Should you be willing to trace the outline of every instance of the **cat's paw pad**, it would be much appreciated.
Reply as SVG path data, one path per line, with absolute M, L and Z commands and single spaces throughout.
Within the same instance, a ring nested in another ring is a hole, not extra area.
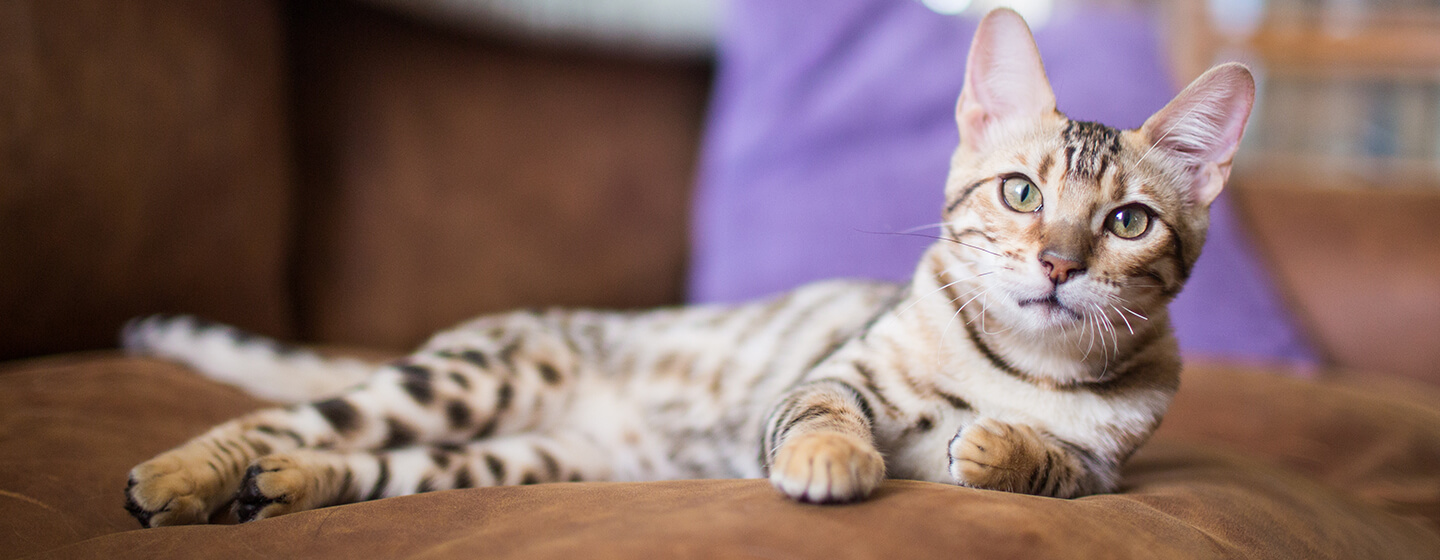
M 778 451 L 771 469 L 770 480 L 775 487 L 788 496 L 799 501 L 817 503 L 837 503 L 864 499 L 884 480 L 885 467 L 883 457 L 872 445 L 856 437 L 844 434 L 823 432 L 801 435 L 785 442 Z
M 216 506 L 227 482 L 201 460 L 199 469 L 193 467 L 196 463 L 185 459 L 186 452 L 180 451 L 164 454 L 131 469 L 127 488 L 125 509 L 145 527 L 153 527 L 205 523 Z
M 970 487 L 1019 492 L 1028 491 L 1027 484 L 1044 461 L 1044 446 L 1038 433 L 1028 426 L 1010 424 L 987 418 L 982 418 L 964 429 L 952 441 L 950 447 L 950 470 L 957 483 Z
M 259 458 L 248 467 L 235 498 L 235 513 L 241 523 L 273 517 L 306 509 L 311 509 L 316 490 L 312 471 L 291 455 L 277 454 Z

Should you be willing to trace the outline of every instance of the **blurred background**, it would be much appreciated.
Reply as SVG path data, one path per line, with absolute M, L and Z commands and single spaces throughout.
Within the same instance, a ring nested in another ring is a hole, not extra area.
M 113 347 L 118 327 L 131 316 L 160 312 L 194 313 L 287 340 L 388 349 L 412 347 L 430 333 L 482 312 L 550 305 L 626 308 L 756 298 L 819 277 L 905 278 L 925 241 L 893 234 L 935 222 L 966 49 L 977 17 L 997 5 L 1012 6 L 1031 22 L 1065 113 L 1132 128 L 1213 63 L 1239 59 L 1256 69 L 1261 95 L 1202 264 L 1177 306 L 1177 326 L 1188 357 L 1286 364 L 1307 375 L 1378 371 L 1440 381 L 1440 205 L 1440 1 L 1430 0 L 481 0 L 113 0 L 6 0 L 0 8 L 0 361 Z

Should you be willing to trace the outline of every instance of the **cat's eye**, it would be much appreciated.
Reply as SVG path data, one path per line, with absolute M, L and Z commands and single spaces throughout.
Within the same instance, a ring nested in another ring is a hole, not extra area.
M 1018 212 L 1034 212 L 1039 210 L 1042 204 L 1042 197 L 1039 189 L 1029 180 L 1023 177 L 1010 177 L 1003 180 L 1001 184 L 1001 191 L 1002 199 L 1007 207 Z
M 1151 220 L 1151 214 L 1148 208 L 1140 205 L 1131 205 L 1117 209 L 1111 213 L 1106 222 L 1107 229 L 1119 237 L 1126 239 L 1136 239 L 1148 231 Z

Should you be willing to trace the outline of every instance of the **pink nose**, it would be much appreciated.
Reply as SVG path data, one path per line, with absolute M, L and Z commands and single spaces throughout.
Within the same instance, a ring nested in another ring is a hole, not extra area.
M 1075 274 L 1085 271 L 1081 263 L 1076 260 L 1064 257 L 1050 251 L 1046 251 L 1039 256 L 1048 276 L 1054 284 L 1058 285 L 1065 282 Z

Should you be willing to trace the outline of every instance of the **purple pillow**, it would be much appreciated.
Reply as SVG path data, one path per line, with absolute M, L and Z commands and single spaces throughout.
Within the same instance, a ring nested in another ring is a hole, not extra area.
M 936 14 L 913 0 L 731 0 L 720 39 L 719 70 L 704 147 L 697 198 L 690 296 L 696 302 L 738 301 L 767 295 L 819 279 L 841 276 L 907 280 L 928 240 L 896 232 L 933 233 L 925 227 L 938 221 L 949 156 L 959 141 L 953 113 L 976 20 Z M 1151 13 L 1133 10 L 1059 14 L 1034 32 L 1061 109 L 1072 118 L 1135 128 L 1176 93 L 1161 55 Z M 1311 364 L 1315 358 L 1260 267 L 1224 195 L 1213 205 L 1210 238 L 1187 286 L 1171 308 L 1183 351 L 1187 354 Z

